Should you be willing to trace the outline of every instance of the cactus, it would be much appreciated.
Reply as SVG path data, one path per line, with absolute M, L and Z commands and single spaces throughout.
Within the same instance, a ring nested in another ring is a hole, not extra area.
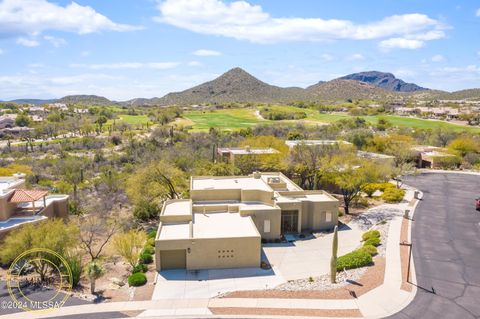
M 330 271 L 331 283 L 336 283 L 337 263 L 338 242 L 338 226 L 335 226 L 334 230 L 332 248 L 332 255 L 330 265 Z

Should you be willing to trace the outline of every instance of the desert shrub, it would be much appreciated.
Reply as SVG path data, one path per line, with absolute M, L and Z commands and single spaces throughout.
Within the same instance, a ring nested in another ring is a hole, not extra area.
M 378 254 L 377 248 L 375 246 L 371 245 L 365 245 L 357 250 L 366 252 L 372 256 L 374 256 Z
M 372 197 L 373 193 L 377 190 L 378 190 L 378 184 L 376 183 L 370 183 L 363 186 L 362 191 L 367 194 L 368 197 Z
M 364 246 L 369 245 L 375 246 L 375 247 L 379 246 L 381 241 L 380 242 L 380 238 L 370 238 L 365 241 L 364 242 Z
M 148 266 L 144 264 L 137 264 L 132 270 L 132 274 L 141 272 L 144 273 L 148 271 Z
M 141 254 L 147 253 L 145 254 L 153 255 L 155 252 L 154 248 L 152 246 L 148 245 L 146 245 L 143 250 Z
M 368 252 L 360 250 L 356 250 L 338 258 L 337 263 L 337 271 L 340 271 L 344 269 L 351 269 L 363 267 L 372 264 L 373 260 L 371 255 Z
M 382 195 L 382 199 L 389 203 L 397 203 L 401 201 L 405 195 L 405 191 L 403 189 L 395 188 L 387 188 Z
M 155 238 L 151 238 L 147 239 L 146 245 L 154 248 L 155 246 Z
M 139 202 L 138 202 L 134 208 L 133 214 L 135 218 L 146 221 L 157 216 L 159 212 L 159 208 L 157 204 L 156 203 L 152 201 L 143 200 Z
M 145 285 L 147 281 L 146 275 L 142 272 L 138 272 L 133 274 L 128 277 L 128 282 L 129 286 L 135 286 L 133 287 L 141 286 Z
M 156 238 L 157 232 L 156 230 L 151 230 L 153 231 L 149 231 L 147 235 L 148 240 L 149 239 L 153 238 L 154 239 Z
M 153 262 L 153 256 L 150 254 L 144 252 L 144 253 L 141 254 L 139 258 L 139 263 L 145 264 L 149 264 Z
M 354 203 L 353 203 L 355 207 L 362 208 L 368 207 L 369 205 L 369 203 L 367 199 L 362 197 L 359 197 L 355 199 Z
M 81 279 L 81 276 L 83 272 L 83 268 L 80 257 L 76 256 L 69 256 L 65 258 L 65 259 L 71 271 L 72 277 L 72 287 L 77 287 Z
M 385 190 L 395 188 L 396 186 L 394 184 L 390 183 L 377 183 L 376 185 L 377 189 L 383 192 L 385 192 Z
M 362 236 L 362 240 L 365 241 L 371 238 L 380 238 L 380 232 L 377 230 L 372 230 L 365 232 Z

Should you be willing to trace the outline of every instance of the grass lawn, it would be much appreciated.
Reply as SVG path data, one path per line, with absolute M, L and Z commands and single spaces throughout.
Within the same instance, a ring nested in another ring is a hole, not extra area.
M 150 120 L 147 115 L 132 115 L 120 114 L 119 116 L 118 114 L 118 119 L 114 119 L 116 123 L 123 122 L 132 125 L 140 125 L 149 123 L 152 124 Z M 106 124 L 108 126 L 113 124 L 114 120 L 108 120 Z
M 316 110 L 287 106 L 277 105 L 275 106 L 270 106 L 271 109 L 280 111 L 303 112 L 307 113 L 307 118 L 299 121 L 294 120 L 278 121 L 263 120 L 256 117 L 255 113 L 255 109 L 249 109 L 245 108 L 210 111 L 194 111 L 186 113 L 182 116 L 193 123 L 192 130 L 197 131 L 204 131 L 212 127 L 222 130 L 235 130 L 262 124 L 271 125 L 276 123 L 291 124 L 297 122 L 303 122 L 306 124 L 313 124 L 332 123 L 342 119 L 351 118 L 349 114 L 327 113 L 320 113 Z M 379 115 L 375 116 L 359 116 L 369 123 L 376 124 L 380 118 L 386 118 L 393 126 L 427 129 L 444 128 L 459 131 L 480 132 L 480 128 L 476 127 L 471 127 L 454 124 L 443 121 L 436 121 L 390 115 Z
M 194 111 L 186 113 L 182 116 L 194 123 L 192 127 L 193 131 L 205 131 L 212 127 L 222 130 L 237 130 L 243 128 L 251 127 L 263 122 L 271 122 L 258 119 L 255 115 L 255 109 L 240 108 L 238 109 L 233 109 L 210 111 Z

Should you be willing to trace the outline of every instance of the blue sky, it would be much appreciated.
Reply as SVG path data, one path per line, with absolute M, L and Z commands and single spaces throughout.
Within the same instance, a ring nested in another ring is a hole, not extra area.
M 388 71 L 407 81 L 411 81 L 423 86 L 449 91 L 480 86 L 480 3 L 476 1 L 418 0 L 387 1 L 357 0 L 341 1 L 294 0 L 242 1 L 203 0 L 117 0 L 113 1 L 15 0 L 1 0 L 0 5 L 0 100 L 19 98 L 50 98 L 73 94 L 97 94 L 116 100 L 160 96 L 172 91 L 179 91 L 211 79 L 236 66 L 241 67 L 263 81 L 280 86 L 307 86 L 322 80 L 328 80 L 350 73 L 369 70 Z

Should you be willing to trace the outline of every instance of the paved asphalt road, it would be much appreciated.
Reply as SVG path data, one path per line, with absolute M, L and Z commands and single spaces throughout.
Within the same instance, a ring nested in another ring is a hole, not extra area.
M 17 312 L 21 312 L 24 310 L 16 309 L 12 309 L 10 305 L 12 300 L 8 292 L 7 287 L 5 281 L 0 281 L 0 316 L 3 315 Z M 109 313 L 85 314 L 74 315 L 70 316 L 64 316 L 60 318 L 64 319 L 92 319 L 129 318 L 125 314 L 118 312 L 111 312 Z M 87 304 L 90 302 L 80 299 L 71 297 L 66 301 L 65 306 L 69 306 Z M 36 292 L 32 292 L 27 295 L 30 299 L 35 300 L 44 300 L 45 294 L 46 293 L 38 291 Z
M 438 319 L 459 319 L 480 318 L 480 213 L 475 210 L 474 199 L 480 196 L 480 176 L 460 174 L 445 174 L 431 173 L 409 178 L 406 183 L 424 191 L 424 197 L 416 209 L 412 230 L 413 255 L 417 276 L 418 288 L 417 293 L 412 303 L 403 310 L 390 318 L 398 319 L 417 318 L 427 319 L 431 318 Z

